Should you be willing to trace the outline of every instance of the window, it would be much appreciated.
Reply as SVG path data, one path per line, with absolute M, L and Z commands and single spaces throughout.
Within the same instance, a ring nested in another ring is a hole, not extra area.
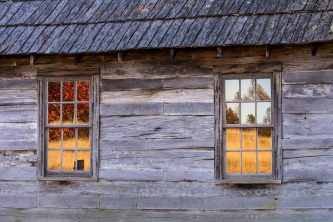
M 94 89 L 94 78 L 86 77 L 65 77 L 61 78 L 57 77 L 46 77 L 42 79 L 42 91 L 40 95 L 42 102 L 41 110 L 42 118 L 41 122 L 43 130 L 40 130 L 41 134 L 42 158 L 44 168 L 40 176 L 53 177 L 96 177 L 96 159 L 98 150 L 97 147 L 97 141 L 92 139 L 96 137 L 98 130 L 95 130 L 98 123 L 98 109 L 95 108 L 98 102 L 96 98 L 96 89 Z
M 279 152 L 277 139 L 279 134 L 279 128 L 277 125 L 278 110 L 277 105 L 277 91 L 276 82 L 273 74 L 259 74 L 249 75 L 225 75 L 219 76 L 217 92 L 219 98 L 216 105 L 217 109 L 217 114 L 216 129 L 218 132 L 216 142 L 216 172 L 216 178 L 228 181 L 244 182 L 273 181 L 279 179 L 278 160 Z

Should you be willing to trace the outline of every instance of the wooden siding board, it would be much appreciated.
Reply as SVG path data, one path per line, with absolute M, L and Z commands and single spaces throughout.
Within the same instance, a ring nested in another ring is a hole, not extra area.
M 285 72 L 283 75 L 282 80 L 283 84 L 329 84 L 333 83 L 333 70 L 316 70 L 316 71 L 290 72 Z
M 187 115 L 200 116 L 213 115 L 214 113 L 214 105 L 211 103 L 165 103 L 164 106 L 164 115 Z
M 36 167 L 8 167 L 4 168 L 0 168 L 0 180 L 11 181 L 9 180 L 23 181 L 36 180 Z
M 103 116 L 127 116 L 146 115 L 162 115 L 163 113 L 163 103 L 150 103 L 128 104 L 124 103 L 126 104 L 101 104 L 101 111 L 100 115 Z
M 40 207 L 46 207 L 51 208 L 49 207 L 58 208 L 79 208 L 83 209 L 94 208 L 98 208 L 99 206 L 99 195 L 88 194 L 84 195 L 71 195 L 49 194 L 45 194 L 43 195 L 38 195 L 37 198 L 37 205 Z

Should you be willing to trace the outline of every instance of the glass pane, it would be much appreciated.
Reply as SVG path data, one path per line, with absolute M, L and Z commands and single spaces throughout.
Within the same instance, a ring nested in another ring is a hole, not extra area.
M 74 124 L 74 104 L 63 104 L 62 107 L 63 111 L 62 109 L 62 123 L 65 124 Z
M 75 82 L 71 81 L 64 81 L 63 84 L 63 101 L 74 101 L 75 97 L 74 91 L 75 87 Z
M 60 102 L 60 82 L 48 82 L 48 101 L 51 102 Z
M 88 171 L 90 170 L 90 151 L 84 151 L 80 150 L 82 151 L 78 151 L 77 156 L 78 154 L 77 159 L 77 170 L 81 170 Z
M 272 153 L 270 152 L 259 152 L 258 155 L 258 173 L 262 173 L 271 174 L 272 172 Z
M 89 101 L 89 81 L 78 81 L 77 84 L 77 100 L 80 101 Z
M 63 153 L 63 169 L 61 170 L 67 171 L 71 171 L 75 170 L 75 151 L 64 150 Z
M 226 80 L 225 83 L 225 101 L 231 102 L 234 101 L 240 101 L 239 84 L 239 80 Z
M 89 124 L 89 103 L 84 103 L 82 104 L 77 104 L 77 124 Z
M 226 106 L 226 120 L 227 124 L 238 124 L 240 123 L 239 118 L 239 103 L 227 103 Z
M 226 130 L 226 150 L 240 150 L 240 129 L 229 128 L 227 129 Z
M 257 118 L 258 124 L 270 124 L 271 122 L 271 102 L 258 102 L 257 105 Z
M 271 150 L 272 148 L 272 135 L 271 128 L 258 128 L 258 150 Z
M 255 103 L 242 103 L 241 106 L 241 120 L 242 124 L 254 124 L 256 123 L 255 108 Z
M 60 104 L 49 104 L 48 107 L 48 123 L 51 124 L 60 124 Z
M 257 79 L 256 91 L 257 95 L 257 100 L 271 100 L 271 79 Z
M 88 128 L 79 128 L 78 131 L 78 148 L 90 148 L 90 129 Z
M 75 134 L 75 130 L 72 128 L 64 128 L 63 131 L 63 148 L 74 148 L 76 147 Z
M 242 152 L 242 174 L 255 174 L 256 172 L 256 152 Z
M 241 80 L 241 89 L 242 101 L 254 101 L 255 99 L 255 80 L 253 79 L 243 79 L 245 80 Z
M 242 150 L 256 150 L 256 129 L 254 128 L 243 128 L 242 131 Z
M 60 171 L 61 169 L 61 151 L 59 150 L 48 150 L 48 170 L 55 170 Z
M 240 172 L 240 153 L 238 152 L 227 152 L 226 155 L 226 168 L 227 174 L 239 174 Z
M 61 129 L 49 129 L 48 142 L 48 148 L 55 148 L 60 149 L 61 147 Z

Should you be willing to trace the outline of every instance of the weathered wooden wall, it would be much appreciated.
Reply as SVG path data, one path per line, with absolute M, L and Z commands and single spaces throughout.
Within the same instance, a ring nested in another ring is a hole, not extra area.
M 77 221 L 81 219 L 103 221 L 108 217 L 126 221 L 174 221 L 214 221 L 224 219 L 228 221 L 331 221 L 333 205 L 333 174 L 331 170 L 333 157 L 333 109 L 331 105 L 333 84 L 333 45 L 327 44 L 321 46 L 316 57 L 311 57 L 310 47 L 276 47 L 268 60 L 262 47 L 244 48 L 226 48 L 222 58 L 217 58 L 214 49 L 196 50 L 182 50 L 178 52 L 175 60 L 171 61 L 166 51 L 129 52 L 120 65 L 114 55 L 85 56 L 79 65 L 74 65 L 74 57 L 41 56 L 34 66 L 29 66 L 29 57 L 3 58 L 0 64 L 0 221 L 44 221 L 49 219 L 50 207 L 55 220 Z M 282 72 L 282 117 L 283 183 L 279 185 L 222 185 L 214 182 L 214 127 L 213 86 L 214 70 L 226 73 L 266 72 L 273 70 Z M 100 178 L 98 182 L 88 181 L 62 182 L 37 180 L 37 75 L 80 75 L 100 73 Z M 127 210 L 121 212 L 116 209 Z

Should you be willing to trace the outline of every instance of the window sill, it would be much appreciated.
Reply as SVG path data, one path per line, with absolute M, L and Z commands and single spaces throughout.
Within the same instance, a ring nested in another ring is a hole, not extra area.
M 278 179 L 263 179 L 258 178 L 254 179 L 225 179 L 215 182 L 218 184 L 282 184 L 282 180 Z
M 76 177 L 40 177 L 39 176 L 38 181 L 69 181 L 67 182 L 76 181 L 85 181 L 96 182 L 99 180 L 96 178 L 92 178 Z

